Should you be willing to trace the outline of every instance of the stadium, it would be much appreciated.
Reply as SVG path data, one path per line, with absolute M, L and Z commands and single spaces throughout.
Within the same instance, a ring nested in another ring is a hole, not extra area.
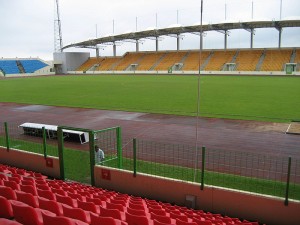
M 300 21 L 298 15 L 290 15 L 274 19 L 253 19 L 254 4 L 252 0 L 252 18 L 247 20 L 228 20 L 227 14 L 234 6 L 225 0 L 225 21 L 207 23 L 202 20 L 203 4 L 197 14 L 198 23 L 183 22 L 180 26 L 179 19 L 184 17 L 178 9 L 176 24 L 158 26 L 156 14 L 156 26 L 138 29 L 138 16 L 135 21 L 136 30 L 97 36 L 63 45 L 59 1 L 55 0 L 54 51 L 52 60 L 36 57 L 1 57 L 0 65 L 0 224 L 49 225 L 58 224 L 125 225 L 260 225 L 293 225 L 300 224 L 300 138 L 300 50 L 299 35 Z M 263 38 L 275 40 L 275 46 L 270 46 L 267 42 L 257 43 L 261 30 L 273 32 L 271 36 L 263 34 Z M 105 156 L 99 159 L 95 147 L 103 150 Z M 193 9 L 188 9 L 186 18 L 193 17 Z M 218 47 L 210 46 L 211 38 Z M 294 38 L 297 42 L 286 43 Z M 251 11 L 248 5 L 245 13 Z

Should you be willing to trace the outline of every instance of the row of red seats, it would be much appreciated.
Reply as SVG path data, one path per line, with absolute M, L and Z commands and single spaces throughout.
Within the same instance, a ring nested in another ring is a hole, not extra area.
M 249 223 L 246 221 L 242 222 L 236 218 L 224 217 L 218 214 L 205 213 L 201 210 L 193 210 L 178 206 L 173 206 L 167 203 L 158 202 L 154 200 L 149 200 L 118 193 L 113 191 L 109 191 L 73 182 L 66 182 L 58 180 L 49 180 L 44 177 L 27 177 L 25 173 L 19 177 L 13 175 L 16 173 L 7 173 L 0 177 L 4 185 L 12 190 L 10 194 L 6 194 L 6 198 L 10 200 L 17 200 L 27 204 L 36 209 L 38 208 L 52 212 L 59 216 L 66 216 L 72 218 L 91 224 L 92 218 L 105 217 L 111 217 L 116 225 L 126 222 L 130 225 L 136 225 L 134 224 L 145 225 L 156 224 L 161 225 L 165 224 L 194 225 L 202 224 L 207 225 L 248 224 L 250 225 L 258 223 Z M 0 195 L 4 195 L 0 190 Z

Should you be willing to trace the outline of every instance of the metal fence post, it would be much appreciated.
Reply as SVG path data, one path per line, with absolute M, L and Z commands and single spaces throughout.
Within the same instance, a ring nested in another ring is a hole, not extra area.
M 6 139 L 6 143 L 7 151 L 9 151 L 10 147 L 10 141 L 9 137 L 8 126 L 7 122 L 4 122 L 5 132 Z
M 121 131 L 121 127 L 117 127 L 116 131 L 117 133 L 117 150 L 118 164 L 118 168 L 121 169 L 122 169 L 123 165 L 122 167 L 123 162 L 122 155 L 122 142 Z
M 43 142 L 43 146 L 44 158 L 48 157 L 47 156 L 47 145 L 46 140 L 47 136 L 46 135 L 46 131 L 45 127 L 42 127 Z
M 95 186 L 94 168 L 95 164 L 95 136 L 94 131 L 90 131 L 89 134 L 89 140 L 90 156 L 90 167 L 91 181 L 91 185 L 94 186 Z
M 137 171 L 137 165 L 136 150 L 136 138 L 134 138 L 133 141 L 133 172 L 134 172 L 133 176 L 136 177 Z
M 61 180 L 65 180 L 65 176 L 64 159 L 64 149 L 63 145 L 64 147 L 63 141 L 64 143 L 63 136 L 63 132 L 61 127 L 58 127 L 57 131 L 58 141 L 58 153 L 59 157 L 60 171 L 60 178 Z
M 202 148 L 202 160 L 201 175 L 201 188 L 199 189 L 203 190 L 204 188 L 204 182 L 205 166 L 205 155 L 206 149 L 204 145 Z
M 288 201 L 289 189 L 290 178 L 291 170 L 291 157 L 289 157 L 288 160 L 288 166 L 287 177 L 286 188 L 285 199 L 284 204 L 287 205 L 288 205 Z

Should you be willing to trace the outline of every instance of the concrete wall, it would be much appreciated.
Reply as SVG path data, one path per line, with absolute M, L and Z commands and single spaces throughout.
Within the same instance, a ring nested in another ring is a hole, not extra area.
M 39 172 L 45 175 L 55 178 L 59 178 L 60 176 L 60 167 L 58 158 L 54 157 L 48 157 L 46 161 L 43 155 L 28 152 L 20 150 L 12 149 L 11 149 L 7 152 L 6 148 L 0 147 L 0 163 L 12 166 L 16 166 L 16 167 L 34 171 Z M 51 161 L 52 163 L 52 168 L 51 165 Z
M 60 52 L 58 53 L 53 53 L 53 64 L 61 64 L 62 66 L 62 71 L 63 73 L 67 73 L 67 71 L 71 71 L 75 70 L 80 66 L 86 61 L 89 59 L 90 55 L 90 53 L 84 52 Z
M 133 177 L 133 173 L 105 167 L 95 166 L 95 182 L 96 186 L 138 196 L 146 197 L 152 199 L 174 203 L 178 205 L 186 205 L 186 195 L 196 196 L 196 208 L 229 216 L 241 218 L 253 221 L 259 221 L 271 225 L 300 225 L 300 202 L 289 202 L 288 206 L 284 206 L 284 200 L 282 199 L 242 192 L 210 186 L 206 186 L 202 192 L 200 189 L 200 185 L 193 183 L 161 178 L 144 174 L 138 174 L 137 177 Z

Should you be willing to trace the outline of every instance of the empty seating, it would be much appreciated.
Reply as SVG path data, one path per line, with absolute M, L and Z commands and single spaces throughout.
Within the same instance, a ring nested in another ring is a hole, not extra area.
M 25 72 L 28 73 L 34 73 L 35 71 L 45 67 L 48 66 L 47 64 L 39 60 L 35 59 L 29 59 L 27 60 L 20 60 L 21 63 L 24 68 Z
M 20 72 L 17 66 L 16 60 L 0 60 L 0 69 L 6 73 L 4 74 L 19 74 Z
M 90 214 L 88 211 L 84 211 L 83 209 L 79 208 L 74 208 L 70 206 L 62 204 L 62 205 L 64 216 L 75 219 L 80 220 L 89 224 L 91 223 Z
M 176 63 L 180 63 L 181 62 L 183 58 L 187 53 L 186 51 L 182 52 L 168 52 L 166 55 L 159 63 L 154 69 L 158 71 L 166 71 Z
M 208 63 L 204 69 L 204 70 L 209 71 L 221 71 L 223 68 L 224 64 L 229 63 L 232 61 L 234 54 L 235 56 L 236 50 L 229 50 L 225 51 L 225 50 L 223 51 L 214 51 L 214 52 Z
M 15 220 L 24 225 L 43 225 L 43 221 L 42 214 L 41 215 L 42 210 L 37 208 L 32 208 L 34 207 L 29 206 L 24 203 L 12 200 L 11 203 L 13 210 Z M 44 211 L 45 214 L 54 215 L 52 216 L 56 215 L 52 213 L 47 211 Z
M 44 225 L 88 225 L 88 224 L 82 221 L 73 219 L 67 217 L 61 216 L 56 216 L 50 215 L 46 213 L 42 212 L 42 214 Z
M 11 220 L 3 218 L 0 218 L 0 225 L 22 225 L 22 224 L 16 221 Z
M 10 187 L 0 186 L 0 202 L 1 208 L 0 213 L 0 217 L 11 218 L 15 217 L 17 221 L 23 224 L 43 224 L 48 225 L 71 224 L 82 224 L 133 225 L 208 225 L 243 224 L 250 225 L 247 220 L 242 222 L 238 219 L 225 216 L 218 214 L 206 213 L 201 210 L 194 210 L 184 207 L 141 198 L 89 186 L 81 184 L 48 179 L 40 184 L 36 182 L 42 178 L 33 177 L 33 179 L 24 179 L 28 174 L 32 175 L 29 170 L 22 174 L 14 177 L 20 180 L 20 185 L 13 181 L 5 182 Z M 17 168 L 7 168 L 12 174 L 1 176 L 0 180 L 4 182 L 9 177 L 13 174 L 17 174 Z M 54 191 L 64 191 L 66 196 L 55 194 Z M 21 190 L 13 190 L 12 185 L 18 184 Z M 42 190 L 35 187 L 40 187 L 46 190 Z M 22 181 L 29 181 L 24 183 Z
M 121 70 L 121 71 L 125 70 L 132 64 L 137 64 L 141 59 L 144 55 L 144 53 L 126 53 L 123 57 L 122 59 L 114 69 L 115 70 Z
M 0 204 L 1 208 L 0 213 L 0 218 L 5 218 L 9 219 L 13 218 L 13 211 L 11 206 L 11 202 L 10 204 L 9 200 L 2 196 L 0 196 Z
M 284 70 L 284 66 L 285 64 L 290 62 L 292 51 L 291 49 L 287 50 L 266 50 L 265 52 L 265 56 L 261 69 L 261 71 L 282 71 Z
M 89 70 L 92 66 L 96 64 L 100 64 L 103 59 L 103 58 L 92 57 L 90 58 L 81 65 L 77 70 L 78 71 L 85 71 Z
M 47 210 L 57 215 L 58 216 L 62 216 L 63 214 L 63 209 L 61 203 L 57 202 L 53 200 L 48 200 L 43 198 L 39 198 L 39 207 L 42 209 Z

